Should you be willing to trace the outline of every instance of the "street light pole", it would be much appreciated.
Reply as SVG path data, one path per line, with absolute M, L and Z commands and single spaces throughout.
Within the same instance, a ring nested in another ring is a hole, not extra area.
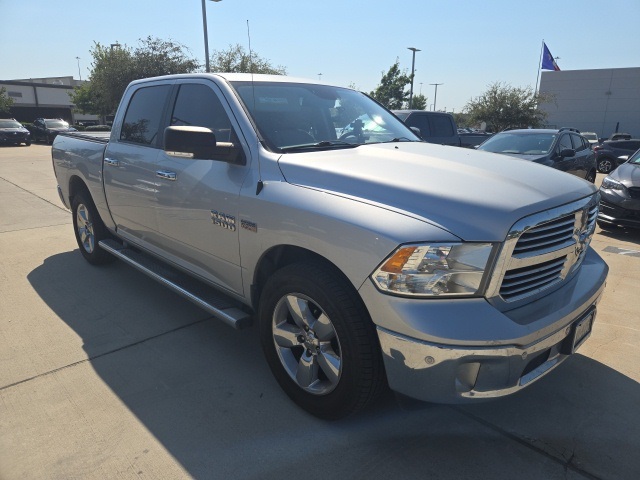
M 80 62 L 79 64 L 80 57 L 76 57 L 76 58 L 78 65 L 79 80 L 81 81 L 82 80 L 81 75 L 80 66 Z
M 412 109 L 413 91 L 414 82 L 415 62 L 415 53 L 422 50 L 413 47 L 407 47 L 408 49 L 412 51 L 412 60 L 411 81 L 410 92 L 409 105 L 409 109 Z
M 433 83 L 429 85 L 435 85 L 435 90 L 433 108 L 434 106 L 433 111 L 436 111 L 437 92 L 437 89 L 439 85 L 443 85 L 443 83 Z
M 207 24 L 206 11 L 205 0 L 202 0 L 202 6 L 203 28 L 204 33 L 205 55 L 205 60 L 206 72 L 209 73 L 210 71 L 210 63 L 209 56 L 208 39 Z M 210 0 L 215 2 L 219 2 L 222 0 Z

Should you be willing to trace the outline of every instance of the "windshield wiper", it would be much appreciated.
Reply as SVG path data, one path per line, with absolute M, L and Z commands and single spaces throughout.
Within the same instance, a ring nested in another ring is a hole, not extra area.
M 359 143 L 353 143 L 337 140 L 331 141 L 323 141 L 311 144 L 297 145 L 292 146 L 288 147 L 284 147 L 280 148 L 281 151 L 286 152 L 309 150 L 320 150 L 336 148 L 352 148 L 356 147 L 360 145 Z

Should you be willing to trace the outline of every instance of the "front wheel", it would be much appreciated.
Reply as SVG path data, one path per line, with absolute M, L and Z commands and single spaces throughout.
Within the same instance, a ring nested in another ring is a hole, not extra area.
M 80 192 L 74 196 L 72 204 L 72 211 L 75 236 L 81 253 L 88 262 L 95 265 L 110 263 L 116 259 L 106 251 L 99 247 L 98 243 L 102 240 L 109 238 L 109 233 L 106 227 L 103 223 L 90 196 L 87 192 Z
M 585 178 L 588 182 L 593 183 L 595 183 L 596 177 L 596 171 L 594 170 L 590 170 Z
M 380 395 L 385 385 L 381 353 L 373 323 L 353 286 L 334 268 L 319 262 L 303 262 L 287 266 L 275 273 L 268 281 L 261 296 L 259 312 L 261 342 L 267 361 L 277 381 L 290 398 L 309 413 L 324 419 L 338 419 L 358 411 L 373 403 Z

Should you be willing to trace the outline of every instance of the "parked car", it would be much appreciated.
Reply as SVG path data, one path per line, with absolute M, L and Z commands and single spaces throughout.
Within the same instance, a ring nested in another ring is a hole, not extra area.
M 582 136 L 586 138 L 592 146 L 598 144 L 599 140 L 598 135 L 594 132 L 581 132 Z
M 607 176 L 603 181 L 600 188 L 601 200 L 597 222 L 600 227 L 607 228 L 618 226 L 640 228 L 640 148 L 624 163 Z
M 446 145 L 461 146 L 461 139 L 454 119 L 452 115 L 444 112 L 432 112 L 421 110 L 392 110 L 393 113 L 408 126 L 418 130 L 420 138 L 426 142 Z
M 503 154 L 545 165 L 573 174 L 593 183 L 596 177 L 596 166 L 595 155 L 587 139 L 582 136 L 578 130 L 571 128 L 562 128 L 558 129 L 520 129 L 504 131 L 493 136 L 479 146 L 478 150 Z
M 33 121 L 31 133 L 34 142 L 43 141 L 48 144 L 52 144 L 54 139 L 58 133 L 63 132 L 76 131 L 76 129 L 72 127 L 65 121 L 61 119 L 53 119 L 39 118 Z
M 625 140 L 607 140 L 592 148 L 596 155 L 596 164 L 599 172 L 608 174 L 614 170 L 622 163 L 627 160 L 618 158 L 628 156 L 640 148 L 640 139 L 629 139 Z
M 612 133 L 608 139 L 609 140 L 628 140 L 632 139 L 632 136 L 628 133 Z
M 0 119 L 0 145 L 19 145 L 23 143 L 28 146 L 31 145 L 31 136 L 29 131 L 19 122 L 12 118 L 8 119 Z

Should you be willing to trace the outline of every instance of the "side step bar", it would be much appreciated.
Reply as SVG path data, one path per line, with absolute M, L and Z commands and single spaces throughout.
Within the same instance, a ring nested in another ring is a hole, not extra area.
M 149 256 L 127 247 L 114 239 L 107 239 L 99 242 L 99 246 L 118 258 L 207 311 L 217 318 L 237 329 L 242 329 L 250 326 L 252 322 L 251 315 L 242 310 L 242 304 L 224 294 L 176 269 Z

